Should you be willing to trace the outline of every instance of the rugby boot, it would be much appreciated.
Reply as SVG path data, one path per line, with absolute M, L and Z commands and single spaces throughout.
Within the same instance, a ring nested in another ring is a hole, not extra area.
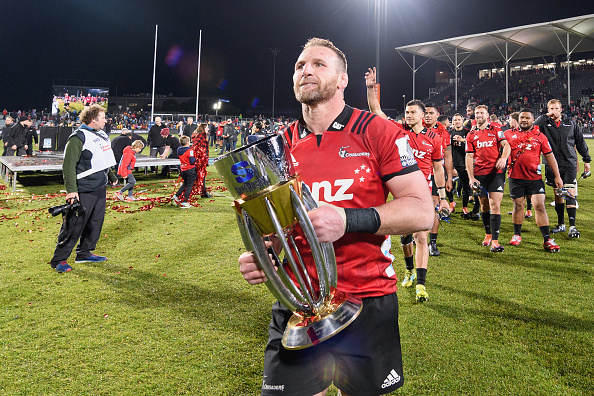
M 565 224 L 558 224 L 558 225 L 550 230 L 552 234 L 555 234 L 560 232 L 564 232 L 566 231 L 566 227 Z
M 419 302 L 424 302 L 428 300 L 428 294 L 424 285 L 417 285 L 416 288 L 416 301 Z
M 401 284 L 403 288 L 404 287 L 410 287 L 412 286 L 414 281 L 416 278 L 416 272 L 412 270 L 407 270 L 406 269 L 404 278 Z
M 431 242 L 428 247 L 429 249 L 429 255 L 432 256 L 438 256 L 441 254 L 435 242 Z
M 580 238 L 580 233 L 575 226 L 570 226 L 568 233 L 568 236 L 571 238 Z
M 502 252 L 504 251 L 504 247 L 500 245 L 499 245 L 498 241 L 492 241 L 490 251 L 494 253 Z
M 525 218 L 531 218 L 533 215 L 531 210 L 527 210 L 525 213 Z
M 549 252 L 554 253 L 556 253 L 560 251 L 560 247 L 555 243 L 553 239 L 550 239 L 543 243 L 543 245 L 544 249 Z
M 492 234 L 486 234 L 484 239 L 482 243 L 483 246 L 489 246 L 491 244 L 492 238 Z
M 521 239 L 522 240 L 520 235 L 514 234 L 512 238 L 509 243 L 510 245 L 517 246 L 521 243 Z

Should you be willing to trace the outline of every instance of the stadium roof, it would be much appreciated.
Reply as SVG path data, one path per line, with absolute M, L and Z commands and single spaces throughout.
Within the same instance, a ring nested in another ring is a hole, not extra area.
M 509 61 L 513 59 L 524 59 L 542 57 L 551 57 L 570 54 L 574 52 L 585 52 L 594 51 L 594 14 L 554 21 L 517 27 L 490 32 L 404 46 L 395 48 L 399 53 L 404 52 L 437 60 L 456 64 L 478 64 Z

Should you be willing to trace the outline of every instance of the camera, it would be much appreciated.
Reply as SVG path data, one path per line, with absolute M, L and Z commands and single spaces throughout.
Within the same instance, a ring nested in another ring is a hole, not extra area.
M 77 212 L 79 214 L 84 213 L 85 209 L 76 198 L 71 202 L 73 203 L 68 203 L 60 205 L 55 206 L 48 208 L 49 213 L 54 217 L 58 215 L 63 213 L 68 210 Z

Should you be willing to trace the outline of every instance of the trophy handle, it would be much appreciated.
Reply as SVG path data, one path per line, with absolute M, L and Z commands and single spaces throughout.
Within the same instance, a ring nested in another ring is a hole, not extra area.
M 324 261 L 328 275 L 329 286 L 336 288 L 337 286 L 337 274 L 336 261 L 334 249 L 332 243 L 320 243 L 324 257 Z M 302 196 L 304 205 L 307 210 L 313 210 L 319 207 L 310 190 L 306 183 L 301 183 Z

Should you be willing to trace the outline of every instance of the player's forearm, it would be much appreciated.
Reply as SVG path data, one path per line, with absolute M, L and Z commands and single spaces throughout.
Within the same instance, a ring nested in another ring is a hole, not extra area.
M 428 188 L 424 188 L 416 194 L 411 194 L 389 202 L 376 208 L 380 216 L 381 224 L 377 232 L 378 234 L 391 235 L 406 235 L 421 231 L 427 231 L 432 227 L 434 219 L 433 209 L 433 205 Z
M 368 87 L 367 90 L 367 99 L 370 110 L 373 113 L 384 119 L 388 119 L 387 115 L 381 110 L 381 107 L 378 99 L 377 98 L 376 93 L 374 87 Z

